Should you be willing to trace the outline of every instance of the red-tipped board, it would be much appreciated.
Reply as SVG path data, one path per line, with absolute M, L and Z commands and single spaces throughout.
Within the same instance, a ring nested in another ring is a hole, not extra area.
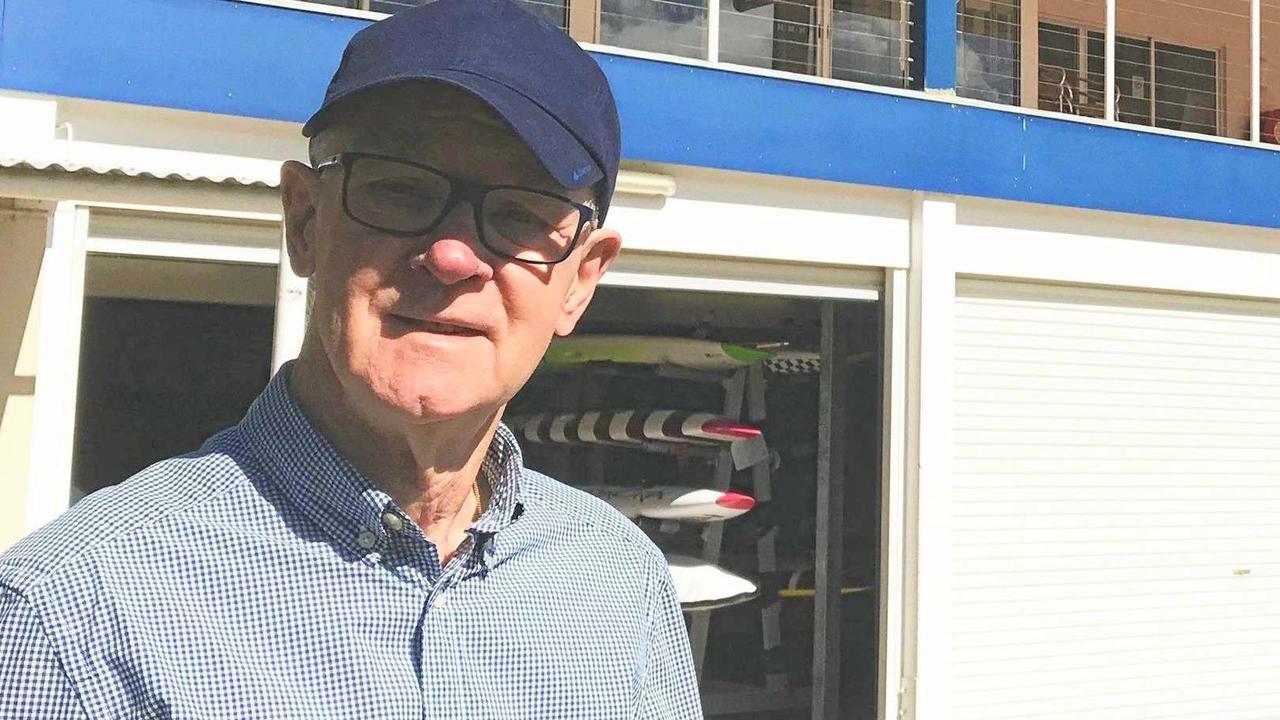
M 742 493 L 676 486 L 630 487 L 599 485 L 579 488 L 604 500 L 631 519 L 642 517 L 660 520 L 678 520 L 696 522 L 708 522 L 721 521 L 740 516 L 754 507 L 755 499 Z

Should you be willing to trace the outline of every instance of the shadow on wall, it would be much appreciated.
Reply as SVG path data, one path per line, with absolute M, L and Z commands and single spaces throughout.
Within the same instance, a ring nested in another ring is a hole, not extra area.
M 0 304 L 5 310 L 0 316 L 0 459 L 0 551 L 16 540 L 24 533 L 36 366 L 36 338 L 38 331 L 37 283 L 44 252 L 48 221 L 47 217 L 0 205 L 0 256 L 4 261 L 0 266 Z

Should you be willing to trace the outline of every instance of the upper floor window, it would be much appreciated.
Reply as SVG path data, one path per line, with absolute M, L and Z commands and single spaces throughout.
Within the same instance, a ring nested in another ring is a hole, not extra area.
M 910 87 L 914 77 L 910 51 L 913 43 L 910 0 L 648 0 L 516 0 L 526 9 L 566 30 L 579 41 L 653 52 L 896 87 Z M 310 0 L 317 3 L 389 13 L 433 0 Z
M 908 87 L 912 82 L 910 2 L 906 0 L 833 0 L 829 15 L 824 15 L 817 4 L 800 0 L 724 0 L 721 5 L 718 61 L 895 87 Z
M 531 12 L 562 28 L 578 41 L 723 63 L 886 86 L 917 88 L 923 86 L 913 51 L 922 29 L 915 20 L 926 0 L 515 0 Z M 1115 121 L 1225 137 L 1248 138 L 1252 129 L 1250 5 L 1246 0 L 1116 0 L 1115 80 L 1112 89 Z M 1105 116 L 1105 30 L 1107 0 L 957 0 L 956 91 L 958 95 L 998 103 L 1099 119 Z M 1280 0 L 1261 0 L 1261 85 L 1259 121 L 1262 140 L 1280 143 L 1280 68 L 1267 65 L 1280 35 Z M 309 0 L 317 3 L 389 13 L 434 0 Z
M 707 40 L 708 12 L 706 0 L 600 0 L 599 43 L 616 46 L 695 58 L 705 58 L 707 53 Z
M 1219 135 L 1218 59 L 1216 51 L 1157 41 L 1153 39 L 1118 36 L 1116 40 L 1116 119 L 1122 122 L 1207 134 Z M 1093 117 L 1103 117 L 1105 38 L 1103 32 L 1052 23 L 1041 23 L 1039 27 L 1040 55 L 1038 103 L 1040 108 Z
M 1021 47 L 1020 0 L 961 0 L 958 4 L 957 31 L 957 93 L 963 96 L 1005 104 L 1019 105 L 1021 94 L 1021 72 L 1020 61 Z
M 1250 54 L 1249 3 L 1237 0 L 1116 0 L 1115 80 L 1112 89 L 1115 121 L 1225 137 L 1248 138 L 1250 129 Z M 1106 0 L 959 0 L 957 22 L 957 91 L 960 95 L 1001 103 L 1102 119 L 1106 111 Z M 1263 0 L 1263 39 L 1267 39 L 1267 12 L 1280 13 L 1270 0 Z M 1268 95 L 1264 63 L 1263 102 L 1265 111 Z

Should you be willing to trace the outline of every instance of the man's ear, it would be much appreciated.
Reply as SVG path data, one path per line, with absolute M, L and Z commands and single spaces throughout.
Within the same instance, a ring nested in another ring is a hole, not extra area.
M 566 336 L 571 333 L 587 308 L 601 278 L 618 255 L 621 248 L 621 236 L 617 231 L 607 228 L 594 229 L 583 244 L 581 260 L 577 268 L 573 281 L 565 298 L 555 328 L 555 335 Z
M 282 165 L 280 183 L 286 245 L 292 270 L 299 277 L 310 277 L 316 270 L 316 241 L 315 232 L 316 202 L 318 198 L 320 176 L 314 169 L 297 161 L 289 160 Z

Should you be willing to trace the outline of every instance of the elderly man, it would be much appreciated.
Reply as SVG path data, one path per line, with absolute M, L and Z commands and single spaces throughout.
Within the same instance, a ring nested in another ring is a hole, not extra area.
M 303 129 L 312 141 L 312 167 L 289 161 L 281 171 L 290 265 L 309 280 L 315 296 L 302 353 L 274 377 L 241 423 L 212 438 L 196 453 L 159 463 L 117 487 L 93 495 L 0 558 L 0 718 L 687 718 L 701 716 L 687 638 L 667 567 L 653 544 L 621 515 L 591 497 L 524 468 L 514 436 L 499 423 L 503 409 L 532 373 L 553 335 L 571 333 L 620 246 L 619 234 L 602 226 L 617 172 L 620 142 L 615 104 L 600 68 L 564 34 L 504 0 L 443 0 L 374 24 L 351 40 L 321 108 Z

